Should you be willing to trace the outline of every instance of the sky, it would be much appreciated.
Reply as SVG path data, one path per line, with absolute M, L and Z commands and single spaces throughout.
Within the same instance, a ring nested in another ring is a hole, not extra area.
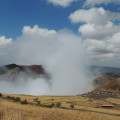
M 12 51 L 11 53 L 14 54 L 13 50 L 10 49 L 14 47 L 12 46 L 18 46 L 15 44 L 20 44 L 20 38 L 25 39 L 25 35 L 29 36 L 34 37 L 29 34 L 33 34 L 37 36 L 37 34 L 44 34 L 52 38 L 51 34 L 58 34 L 64 31 L 64 34 L 70 34 L 77 37 L 82 41 L 82 45 L 86 50 L 89 55 L 93 65 L 105 66 L 120 67 L 120 46 L 119 48 L 120 40 L 120 0 L 0 0 L 0 56 L 2 63 L 5 61 L 7 62 L 3 64 L 10 63 L 13 59 L 13 57 L 10 57 L 10 50 Z M 7 61 L 6 59 L 11 59 L 11 61 Z

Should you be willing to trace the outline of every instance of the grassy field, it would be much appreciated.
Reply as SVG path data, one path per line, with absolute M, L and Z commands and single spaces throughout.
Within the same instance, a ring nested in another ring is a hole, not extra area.
M 5 94 L 1 97 L 0 98 L 0 120 L 120 120 L 120 109 L 119 107 L 120 101 L 119 99 L 109 98 L 105 100 L 96 100 L 80 96 L 37 96 L 19 95 L 9 95 Z M 21 101 L 26 99 L 28 103 L 29 104 L 22 104 L 19 102 L 14 102 L 14 100 L 11 100 L 7 99 L 7 96 L 18 97 L 20 97 Z M 112 108 L 101 108 L 102 104 L 107 104 L 110 103 L 116 104 L 117 105 Z M 50 105 L 54 103 L 56 105 L 57 103 L 61 103 L 61 106 L 57 107 L 56 106 L 52 108 L 41 106 L 44 105 Z M 36 99 L 39 100 L 41 105 L 37 105 L 36 100 Z M 72 104 L 72 108 L 71 106 Z

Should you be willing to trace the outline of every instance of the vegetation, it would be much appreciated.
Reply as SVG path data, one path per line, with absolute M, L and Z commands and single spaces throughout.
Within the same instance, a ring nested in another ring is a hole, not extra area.
M 33 101 L 36 101 L 34 102 L 38 101 L 38 98 L 34 98 Z
M 97 107 L 103 105 L 101 104 L 114 103 L 120 105 L 120 99 L 110 98 L 105 99 L 105 101 L 101 99 L 100 100 L 96 100 L 92 99 L 92 103 L 89 98 L 84 97 L 80 96 L 44 96 L 36 97 L 39 99 L 34 100 L 32 99 L 35 99 L 34 96 L 18 95 L 7 95 L 3 94 L 3 98 L 0 98 L 0 120 L 56 120 L 57 117 L 57 120 L 119 120 L 120 118 L 120 109 L 116 108 L 116 107 L 109 109 L 105 109 L 101 107 L 97 108 Z M 12 102 L 16 100 L 15 99 L 20 100 L 17 102 Z M 20 105 L 22 104 L 27 104 L 25 105 Z M 54 101 L 52 100 L 53 98 L 54 100 Z M 74 108 L 75 106 L 75 110 Z
M 52 108 L 53 108 L 55 104 L 53 103 L 51 104 L 40 104 L 41 107 Z
M 0 97 L 2 97 L 2 93 L 0 93 Z
M 70 108 L 74 108 L 74 104 L 72 104 L 71 103 Z
M 15 102 L 20 102 L 21 98 L 20 100 L 20 97 L 8 96 L 7 95 L 7 99 L 12 100 Z
M 14 101 L 15 102 L 20 102 L 21 98 L 20 100 L 20 97 L 16 97 Z
M 21 100 L 21 104 L 28 104 L 27 100 L 26 99 L 22 101 Z
M 93 100 L 89 98 L 89 101 L 92 102 Z
M 37 102 L 37 106 L 38 104 L 40 107 L 41 101 L 38 100 Z
M 13 96 L 7 96 L 7 99 L 11 100 L 15 100 L 15 97 Z
M 51 107 L 54 107 L 56 105 L 53 103 L 51 103 Z
M 60 107 L 61 106 L 61 102 L 57 102 L 59 103 L 56 103 L 56 107 Z

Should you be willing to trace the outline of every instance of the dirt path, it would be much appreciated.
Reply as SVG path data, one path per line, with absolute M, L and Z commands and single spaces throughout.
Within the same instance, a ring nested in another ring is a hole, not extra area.
M 81 109 L 76 109 L 68 108 L 60 107 L 62 108 L 58 108 L 61 109 L 72 110 L 76 111 L 87 112 L 92 112 L 99 113 L 107 115 L 116 116 L 120 116 L 120 114 L 113 114 L 107 113 L 96 111 L 89 110 Z

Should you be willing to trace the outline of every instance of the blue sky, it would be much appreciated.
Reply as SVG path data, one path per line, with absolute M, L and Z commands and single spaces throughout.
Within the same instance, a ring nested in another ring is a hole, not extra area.
M 55 6 L 51 3 L 48 3 L 47 0 L 0 0 L 0 35 L 3 35 L 7 37 L 15 38 L 20 35 L 23 27 L 24 26 L 28 25 L 29 26 L 39 25 L 41 27 L 51 29 L 59 30 L 65 28 L 67 28 L 75 32 L 76 33 L 78 33 L 78 28 L 80 24 L 72 24 L 68 18 L 71 13 L 78 9 L 82 9 L 83 8 L 84 0 L 78 0 L 78 1 L 71 4 L 70 6 L 66 7 L 59 6 Z M 104 8 L 109 10 L 112 11 L 120 11 L 120 9 L 116 9 L 118 8 L 118 5 L 112 3 L 108 5 L 100 5 L 98 6 L 103 6 Z M 83 9 L 89 9 L 89 7 L 85 8 Z
M 0 21 L 0 35 L 4 35 L 8 37 L 12 37 L 13 38 L 21 34 L 21 29 L 22 31 L 23 26 L 27 25 L 32 26 L 37 24 L 38 25 L 42 27 L 45 27 L 50 29 L 54 29 L 58 30 L 64 28 L 72 29 L 75 31 L 77 31 L 77 27 L 76 25 L 72 25 L 69 20 L 68 17 L 70 14 L 72 12 L 76 10 L 76 8 L 80 8 L 78 4 L 74 4 L 73 6 L 65 8 L 58 6 L 58 7 L 46 2 L 45 0 L 1 0 L 0 3 L 0 16 L 1 14 Z

